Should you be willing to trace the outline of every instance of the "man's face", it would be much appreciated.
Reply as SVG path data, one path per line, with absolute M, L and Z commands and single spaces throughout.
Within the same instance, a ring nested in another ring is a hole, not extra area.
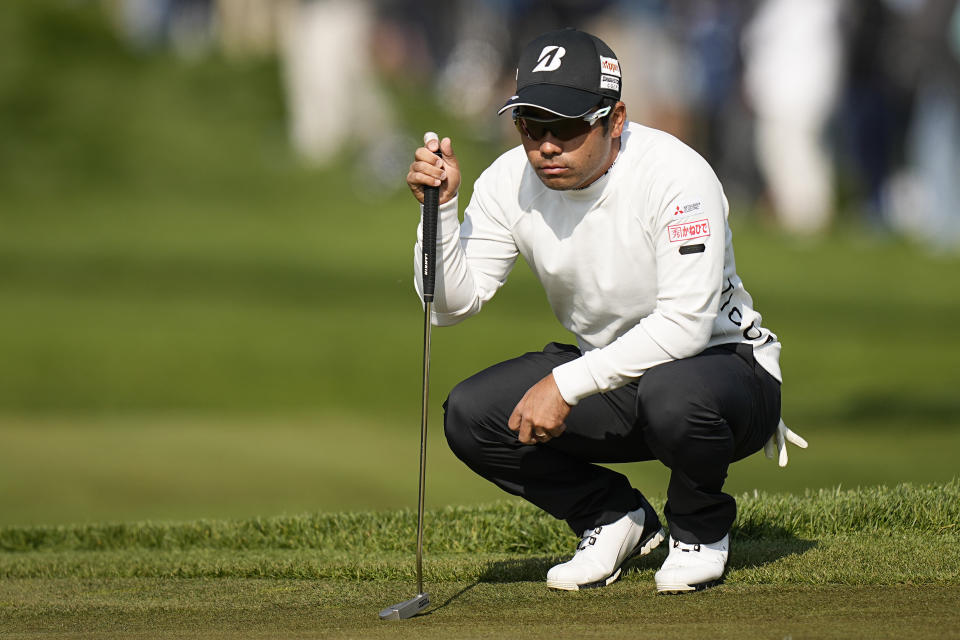
M 605 134 L 603 122 L 597 122 L 584 133 L 565 140 L 558 137 L 550 128 L 550 123 L 543 124 L 547 131 L 536 131 L 544 135 L 536 140 L 522 132 L 520 133 L 522 144 L 526 152 L 528 160 L 542 182 L 549 188 L 557 190 L 570 190 L 587 186 L 604 174 L 613 162 L 619 149 L 619 140 L 625 121 L 625 108 L 622 102 L 618 102 L 611 112 L 609 128 Z M 551 118 L 552 114 L 538 109 L 524 108 L 523 115 L 529 115 L 535 118 Z

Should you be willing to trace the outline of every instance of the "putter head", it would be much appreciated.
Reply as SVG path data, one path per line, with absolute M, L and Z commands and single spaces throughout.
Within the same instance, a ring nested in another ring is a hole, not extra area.
M 429 593 L 421 593 L 413 598 L 395 605 L 393 605 L 382 610 L 379 615 L 381 620 L 400 620 L 412 617 L 430 605 Z

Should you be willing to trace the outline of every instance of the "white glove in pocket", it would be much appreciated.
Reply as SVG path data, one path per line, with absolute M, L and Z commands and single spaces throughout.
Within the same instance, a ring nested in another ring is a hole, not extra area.
M 807 448 L 808 444 L 806 440 L 788 428 L 781 418 L 775 432 L 764 446 L 765 456 L 772 460 L 778 451 L 778 463 L 780 467 L 786 467 L 788 463 L 788 455 L 785 443 L 789 442 L 801 448 Z

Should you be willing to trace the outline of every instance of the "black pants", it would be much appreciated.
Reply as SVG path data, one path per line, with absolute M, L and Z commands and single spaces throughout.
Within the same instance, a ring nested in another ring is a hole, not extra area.
M 522 445 L 506 423 L 524 393 L 557 366 L 580 356 L 578 348 L 551 342 L 542 352 L 533 352 L 490 367 L 455 386 L 444 405 L 446 438 L 453 452 L 474 471 L 513 495 L 519 495 L 557 518 L 564 519 L 579 536 L 585 529 L 613 522 L 645 500 L 624 475 L 597 464 L 659 460 L 671 470 L 665 513 L 673 537 L 687 543 L 713 543 L 728 533 L 737 513 L 734 499 L 721 491 L 729 464 L 759 450 L 775 430 L 780 414 L 780 384 L 754 360 L 751 345 L 720 345 L 690 358 L 674 361 L 649 369 L 639 380 L 618 389 L 581 400 L 568 415 L 565 434 L 544 444 Z

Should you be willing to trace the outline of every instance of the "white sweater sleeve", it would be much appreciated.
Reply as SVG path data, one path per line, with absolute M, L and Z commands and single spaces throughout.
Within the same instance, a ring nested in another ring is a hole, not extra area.
M 495 201 L 485 189 L 487 181 L 483 174 L 475 184 L 473 196 L 465 211 L 463 225 L 458 222 L 458 197 L 440 206 L 437 237 L 437 251 L 439 267 L 436 280 L 432 322 L 438 326 L 452 325 L 478 312 L 505 282 L 518 254 L 516 243 Z M 421 220 L 417 232 L 417 242 L 415 246 L 415 287 L 419 296 L 423 299 L 422 275 L 420 269 L 422 250 L 422 205 Z
M 647 224 L 656 261 L 657 298 L 654 311 L 605 347 L 588 351 L 581 357 L 554 369 L 553 373 L 562 396 L 571 405 L 590 395 L 615 389 L 640 376 L 651 367 L 697 354 L 705 348 L 710 339 L 714 322 L 718 312 L 725 256 L 727 204 L 719 183 L 708 168 L 684 179 L 682 184 L 668 188 L 656 211 Z M 699 202 L 699 208 L 689 214 L 675 215 L 677 208 Z M 709 236 L 683 239 L 703 233 L 708 228 Z M 690 247 L 681 253 L 680 247 Z

